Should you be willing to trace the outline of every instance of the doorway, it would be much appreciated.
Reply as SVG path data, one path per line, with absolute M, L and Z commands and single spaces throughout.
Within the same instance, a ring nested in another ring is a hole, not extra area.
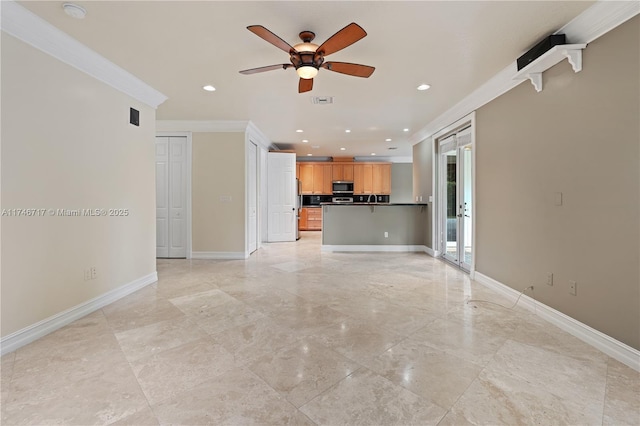
M 440 220 L 439 229 L 439 246 L 444 259 L 466 271 L 470 272 L 473 268 L 474 251 L 473 230 L 473 180 L 474 176 L 473 163 L 473 141 L 471 127 L 468 123 L 467 126 L 453 132 L 438 140 L 439 166 L 439 183 L 440 201 L 439 216 Z
M 189 181 L 190 149 L 187 136 L 156 136 L 155 148 L 156 164 L 156 258 L 185 258 L 190 257 L 190 209 L 189 196 L 190 188 Z

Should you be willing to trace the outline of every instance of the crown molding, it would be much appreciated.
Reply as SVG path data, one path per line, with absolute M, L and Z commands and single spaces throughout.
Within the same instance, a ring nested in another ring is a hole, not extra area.
M 272 142 L 253 122 L 249 121 L 247 127 L 247 136 L 248 140 L 255 142 L 260 146 L 266 150 L 280 150 Z
M 246 132 L 251 122 L 244 120 L 169 120 L 156 120 L 156 131 L 180 131 L 203 132 Z
M 12 0 L 1 0 L 0 5 L 1 13 L 0 26 L 2 31 L 63 62 L 85 73 L 127 95 L 155 109 L 166 100 L 166 96 L 136 77 L 49 23 Z
M 593 5 L 556 32 L 554 34 L 565 34 L 567 39 L 567 43 L 589 43 L 610 31 L 640 13 L 640 2 L 636 1 L 606 1 L 600 0 Z
M 556 34 L 564 32 L 569 43 L 589 43 L 620 25 L 640 13 L 640 1 L 612 1 L 600 0 L 557 31 Z M 518 70 L 515 61 L 502 70 L 462 100 L 433 120 L 409 138 L 409 142 L 414 145 L 425 140 L 443 128 L 474 111 L 522 83 L 512 79 Z

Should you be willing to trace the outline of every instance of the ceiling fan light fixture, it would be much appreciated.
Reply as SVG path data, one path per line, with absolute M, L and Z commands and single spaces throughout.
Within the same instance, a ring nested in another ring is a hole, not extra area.
M 298 52 L 316 52 L 319 46 L 313 43 L 305 42 L 301 43 L 299 43 L 293 46 L 293 48 Z
M 303 79 L 313 79 L 318 73 L 318 69 L 312 66 L 307 65 L 303 65 L 296 69 L 296 71 L 299 77 Z

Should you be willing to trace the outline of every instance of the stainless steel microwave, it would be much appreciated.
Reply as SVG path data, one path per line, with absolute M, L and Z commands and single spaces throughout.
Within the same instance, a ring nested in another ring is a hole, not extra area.
M 333 195 L 334 194 L 353 194 L 354 190 L 354 185 L 353 181 L 333 181 L 332 186 Z

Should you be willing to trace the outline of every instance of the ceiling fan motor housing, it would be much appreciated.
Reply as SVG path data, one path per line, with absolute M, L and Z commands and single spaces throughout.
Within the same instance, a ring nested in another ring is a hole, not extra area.
M 290 52 L 290 60 L 296 69 L 307 66 L 319 69 L 324 61 L 324 54 L 322 51 L 318 52 L 317 50 L 319 46 L 314 43 L 311 43 L 315 37 L 315 33 L 308 31 L 303 31 L 298 34 L 303 43 L 296 44 Z

